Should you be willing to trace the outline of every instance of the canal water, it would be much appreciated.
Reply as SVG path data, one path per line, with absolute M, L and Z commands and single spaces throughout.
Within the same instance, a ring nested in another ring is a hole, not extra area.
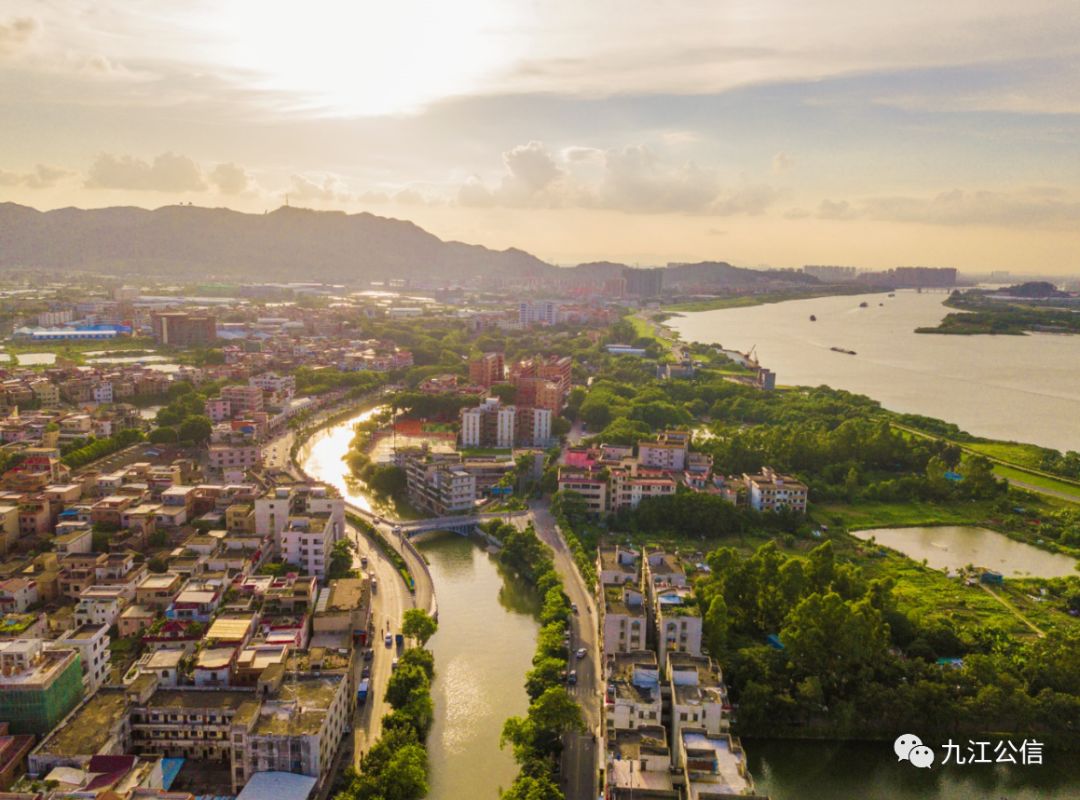
M 950 310 L 942 305 L 945 294 L 903 291 L 890 298 L 885 294 L 817 298 L 742 308 L 686 313 L 667 322 L 684 340 L 718 344 L 744 352 L 754 347 L 762 365 L 776 371 L 778 384 L 828 386 L 865 394 L 897 412 L 922 414 L 955 423 L 972 434 L 1006 440 L 1029 442 L 1060 450 L 1080 450 L 1080 336 L 1048 334 L 1021 336 L 963 336 L 913 333 L 916 327 L 936 325 Z M 855 356 L 831 351 L 831 346 L 857 351 Z
M 528 700 L 523 684 L 536 645 L 538 601 L 532 593 L 507 576 L 498 563 L 475 541 L 452 534 L 433 534 L 417 544 L 429 563 L 439 607 L 439 630 L 428 644 L 435 657 L 436 677 L 433 687 L 435 721 L 427 742 L 431 770 L 429 797 L 441 800 L 497 800 L 500 790 L 509 786 L 518 770 L 510 751 L 499 749 L 499 739 L 504 719 L 527 710 Z M 353 425 L 379 412 L 370 408 L 314 435 L 303 447 L 298 457 L 309 474 L 338 488 L 350 503 L 369 509 L 374 505 L 362 486 L 347 476 L 348 468 L 343 460 L 353 436 Z
M 854 536 L 865 541 L 872 538 L 879 544 L 902 553 L 916 561 L 926 560 L 930 568 L 956 571 L 968 565 L 990 569 L 1011 577 L 1035 577 L 1050 578 L 1077 575 L 1075 559 L 1063 554 L 1048 552 L 1026 543 L 1016 541 L 998 532 L 983 528 L 959 526 L 941 526 L 937 527 L 920 527 L 872 529 L 853 532 Z

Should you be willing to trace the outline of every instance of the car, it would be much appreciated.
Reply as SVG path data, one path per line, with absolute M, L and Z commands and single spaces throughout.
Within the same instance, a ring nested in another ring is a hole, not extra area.
M 576 658 L 580 660 L 586 657 L 587 653 L 586 648 L 579 648 L 576 652 Z
M 364 661 L 368 661 L 372 660 L 373 656 L 373 650 L 370 648 L 365 648 L 363 655 Z
M 362 670 L 361 678 L 370 678 L 371 668 L 369 665 L 365 665 Z
M 389 633 L 384 636 L 384 643 L 387 648 L 391 647 L 393 643 L 393 636 Z
M 391 667 L 392 671 L 395 671 L 398 667 L 399 663 L 399 659 L 398 658 L 394 658 Z
M 577 670 L 571 670 L 567 677 L 567 683 L 570 685 L 576 685 L 577 681 Z
M 576 614 L 579 613 L 579 609 L 576 603 L 572 603 L 571 606 L 572 612 Z

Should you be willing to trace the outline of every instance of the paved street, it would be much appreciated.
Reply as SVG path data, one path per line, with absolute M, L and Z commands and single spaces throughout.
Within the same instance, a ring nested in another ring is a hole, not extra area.
M 573 619 L 571 647 L 575 650 L 583 646 L 587 651 L 587 656 L 579 661 L 571 654 L 571 668 L 577 668 L 579 682 L 570 689 L 582 707 L 588 731 L 585 735 L 571 735 L 566 738 L 561 768 L 567 800 L 590 800 L 598 796 L 597 757 L 597 744 L 594 738 L 600 723 L 599 697 L 602 674 L 599 662 L 597 615 L 594 599 L 582 580 L 574 564 L 572 555 L 556 529 L 554 520 L 545 502 L 532 502 L 530 506 L 530 517 L 540 538 L 553 549 L 556 568 L 562 578 L 570 600 L 578 606 L 579 612 Z

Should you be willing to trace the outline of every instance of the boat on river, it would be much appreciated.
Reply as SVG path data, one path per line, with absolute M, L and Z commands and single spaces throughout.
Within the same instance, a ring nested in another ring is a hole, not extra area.
M 860 309 L 861 308 L 866 308 L 868 307 L 868 303 L 865 301 L 864 301 L 859 304 Z
M 816 315 L 812 315 L 814 314 L 810 315 L 809 319 L 811 322 L 815 322 L 817 320 Z
M 836 346 L 830 348 L 831 351 L 850 355 L 856 355 L 856 351 Z

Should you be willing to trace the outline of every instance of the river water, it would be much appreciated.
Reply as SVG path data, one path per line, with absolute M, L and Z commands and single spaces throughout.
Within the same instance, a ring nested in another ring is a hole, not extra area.
M 508 716 L 524 713 L 529 702 L 522 683 L 530 666 L 538 629 L 536 597 L 506 576 L 497 562 L 472 540 L 451 534 L 436 534 L 417 544 L 429 563 L 439 607 L 439 630 L 428 644 L 435 657 L 436 677 L 432 690 L 436 718 L 427 743 L 431 769 L 429 797 L 444 800 L 496 800 L 500 789 L 508 787 L 518 770 L 510 751 L 498 748 L 502 724 Z M 377 505 L 360 484 L 346 477 L 349 469 L 343 460 L 353 436 L 352 426 L 378 412 L 378 408 L 365 410 L 340 423 L 317 432 L 303 447 L 298 457 L 308 474 L 338 488 L 349 502 L 368 510 Z
M 950 310 L 941 305 L 946 294 L 901 291 L 891 298 L 883 294 L 816 298 L 742 308 L 686 313 L 667 322 L 686 341 L 715 343 L 744 352 L 755 346 L 761 364 L 776 371 L 778 383 L 789 385 L 825 385 L 864 394 L 899 412 L 923 414 L 952 422 L 973 434 L 1006 440 L 1029 442 L 1060 450 L 1080 450 L 1080 336 L 1037 334 L 1025 336 L 962 336 L 913 333 L 916 327 L 936 325 Z M 855 356 L 830 351 L 833 346 L 857 351 Z
M 971 563 L 977 567 L 990 569 L 1012 577 L 1038 577 L 1049 578 L 1076 575 L 1076 560 L 1066 555 L 1044 551 L 1032 545 L 1016 541 L 998 532 L 983 528 L 959 526 L 864 529 L 852 534 L 862 540 L 874 539 L 878 544 L 900 552 L 917 561 L 926 560 L 930 568 L 956 571 Z

